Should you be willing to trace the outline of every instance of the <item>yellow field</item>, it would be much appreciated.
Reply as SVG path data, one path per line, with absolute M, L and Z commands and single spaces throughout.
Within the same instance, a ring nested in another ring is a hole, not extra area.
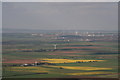
M 82 62 L 89 62 L 92 61 L 90 62 L 94 61 L 98 61 L 96 62 L 101 61 L 106 61 L 104 60 L 78 60 L 66 59 L 49 59 L 45 58 L 47 59 L 42 59 L 40 60 L 45 60 L 45 62 L 52 63 L 69 63 Z
M 68 69 L 75 70 L 84 70 L 88 71 L 97 70 L 110 70 L 113 68 L 105 68 L 91 67 L 82 67 L 74 66 L 76 67 L 70 66 L 55 66 L 47 65 L 47 67 L 50 67 L 48 68 L 43 68 L 46 67 L 46 65 L 42 66 L 40 66 L 36 67 L 38 66 L 30 67 L 12 67 L 6 68 L 10 71 L 23 72 L 28 72 L 33 73 L 31 72 L 36 73 L 47 73 L 52 74 L 53 73 L 58 74 L 71 75 L 89 75 L 102 74 L 113 74 L 109 72 L 100 72 L 102 71 L 98 72 L 86 72 L 74 73 L 70 73 L 58 72 L 53 71 L 57 69 L 50 69 L 53 68 L 59 68 L 60 69 L 61 68 L 66 69 L 70 70 Z
M 112 70 L 112 68 L 104 68 L 92 67 L 79 67 L 67 66 L 48 66 L 51 67 L 62 68 L 67 69 L 80 70 Z
M 109 72 L 83 72 L 81 73 L 65 73 L 65 75 L 90 75 L 103 74 L 112 74 Z
M 43 65 L 41 66 L 36 66 L 22 67 L 24 66 L 18 67 L 9 67 L 8 69 L 9 71 L 24 72 L 32 72 L 37 73 L 35 72 L 40 73 L 41 71 L 41 73 L 45 72 L 49 73 L 47 72 L 51 73 L 58 73 L 54 71 L 54 70 L 58 70 L 53 68 L 63 69 L 61 68 L 65 69 L 72 70 L 84 70 L 88 71 L 97 70 L 112 70 L 112 68 L 107 68 L 93 67 L 84 67 L 80 66 L 82 67 L 76 66 L 59 66 L 47 65 Z M 41 60 L 41 62 L 54 63 L 74 63 L 79 61 L 80 62 L 89 62 L 92 61 L 90 62 L 95 61 L 105 61 L 103 60 L 79 60 L 65 59 L 50 59 L 44 58 L 39 60 Z M 91 72 L 77 73 L 66 73 L 62 72 L 60 73 L 59 71 L 58 74 L 73 75 L 85 75 L 100 74 L 107 74 L 107 72 Z M 50 68 L 46 68 L 46 66 L 48 67 Z

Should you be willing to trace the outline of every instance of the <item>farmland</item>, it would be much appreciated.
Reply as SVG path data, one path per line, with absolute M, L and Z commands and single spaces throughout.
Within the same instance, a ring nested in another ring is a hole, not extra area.
M 3 77 L 8 78 L 58 78 L 79 77 L 96 77 L 101 78 L 99 77 L 106 78 L 118 78 L 118 38 L 117 33 L 93 33 L 85 33 L 77 32 L 80 33 L 76 35 L 72 32 L 68 32 L 64 33 L 60 32 L 47 32 L 45 33 L 3 33 L 2 49 L 3 53 Z

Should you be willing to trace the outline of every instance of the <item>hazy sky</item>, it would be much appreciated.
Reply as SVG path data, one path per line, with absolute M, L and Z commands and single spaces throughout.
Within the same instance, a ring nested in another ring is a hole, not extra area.
M 106 2 L 99 3 L 101 2 L 57 2 L 59 3 L 51 2 L 45 2 L 47 3 L 41 2 L 8 2 L 10 3 L 4 2 L 2 6 L 3 8 L 3 12 L 2 10 L 3 16 L 3 28 L 7 28 L 26 29 L 30 29 L 51 30 L 117 30 L 118 28 L 118 7 L 117 2 L 105 3 Z
M 1 0 L 4 2 L 118 2 L 120 0 Z

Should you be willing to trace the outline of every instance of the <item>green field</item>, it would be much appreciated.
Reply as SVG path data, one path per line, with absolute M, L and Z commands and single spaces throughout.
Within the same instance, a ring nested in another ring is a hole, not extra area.
M 11 34 L 4 33 L 3 36 L 3 45 L 2 43 L 3 51 L 3 78 L 65 78 L 72 77 L 70 78 L 81 77 L 96 77 L 101 78 L 99 77 L 106 78 L 118 78 L 118 42 L 116 41 L 79 41 L 77 38 L 76 40 L 72 39 L 70 39 L 69 43 L 67 40 L 59 39 L 55 39 L 56 36 L 34 36 L 29 33 L 9 33 Z M 19 66 L 26 63 L 32 64 L 33 61 L 33 63 L 36 61 L 40 63 L 42 62 L 45 64 L 41 64 L 36 66 Z M 104 61 L 100 61 L 78 62 L 72 62 L 73 59 L 73 61 L 78 60 L 102 60 Z M 53 59 L 53 61 L 45 60 L 46 61 L 45 63 L 43 59 Z M 55 51 L 54 48 L 54 44 L 57 44 L 57 48 Z M 65 62 L 65 60 L 70 60 L 72 61 Z M 57 60 L 55 63 L 55 59 L 58 59 L 58 63 Z M 49 64 L 50 62 L 54 64 Z M 59 60 L 62 59 L 64 60 Z

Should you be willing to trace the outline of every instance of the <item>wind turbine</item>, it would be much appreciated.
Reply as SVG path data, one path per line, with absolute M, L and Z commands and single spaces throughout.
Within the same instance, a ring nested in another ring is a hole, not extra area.
M 54 44 L 54 49 L 57 49 L 57 44 Z

